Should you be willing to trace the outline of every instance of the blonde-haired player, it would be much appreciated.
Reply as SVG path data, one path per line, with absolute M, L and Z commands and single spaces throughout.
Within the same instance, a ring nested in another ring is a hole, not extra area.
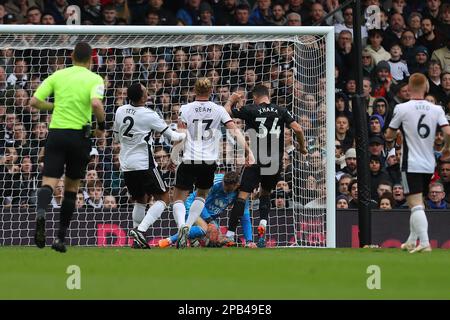
M 174 195 L 173 214 L 179 230 L 177 248 L 183 248 L 187 247 L 188 236 L 190 227 L 197 221 L 205 205 L 205 199 L 214 181 L 214 175 L 219 157 L 219 148 L 222 138 L 221 125 L 224 124 L 231 134 L 236 137 L 238 142 L 252 158 L 250 150 L 243 136 L 225 109 L 221 106 L 209 101 L 213 86 L 208 78 L 199 78 L 195 84 L 195 101 L 182 106 L 180 110 L 178 128 L 186 130 L 187 137 L 184 143 L 182 162 L 177 166 L 176 173 Z M 184 202 L 195 184 L 197 195 L 190 208 L 190 212 L 187 221 L 185 220 L 186 210 Z
M 402 157 L 401 161 L 402 181 L 408 204 L 411 211 L 410 224 L 410 234 L 406 242 L 402 244 L 401 248 L 411 253 L 420 252 L 430 252 L 431 248 L 428 236 L 428 224 L 424 209 L 423 194 L 427 193 L 430 180 L 435 168 L 435 158 L 433 148 L 436 129 L 438 124 L 446 135 L 450 135 L 450 127 L 442 107 L 433 104 L 423 99 L 429 88 L 429 82 L 423 74 L 416 73 L 410 76 L 408 84 L 411 100 L 395 106 L 393 117 L 386 132 L 386 142 L 391 143 L 395 140 L 399 128 L 403 135 Z M 417 238 L 420 242 L 416 248 Z

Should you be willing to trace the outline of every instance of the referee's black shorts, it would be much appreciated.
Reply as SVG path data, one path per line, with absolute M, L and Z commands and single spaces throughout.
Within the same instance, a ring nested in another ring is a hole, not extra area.
M 59 178 L 64 174 L 71 179 L 75 180 L 84 178 L 86 166 L 88 163 L 90 158 L 91 144 L 91 139 L 84 137 L 82 130 L 62 129 L 50 129 L 48 135 L 45 147 L 44 163 L 43 176 L 54 178 Z

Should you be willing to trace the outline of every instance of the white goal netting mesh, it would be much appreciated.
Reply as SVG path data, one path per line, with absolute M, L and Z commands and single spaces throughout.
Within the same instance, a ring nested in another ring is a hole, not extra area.
M 232 92 L 240 90 L 246 93 L 246 103 L 252 103 L 251 90 L 255 84 L 262 83 L 270 88 L 273 102 L 288 109 L 305 130 L 309 154 L 304 156 L 296 151 L 291 130 L 285 130 L 285 149 L 281 179 L 272 195 L 267 246 L 315 246 L 322 247 L 326 245 L 326 144 L 332 142 L 326 140 L 326 94 L 326 82 L 325 71 L 326 49 L 324 36 L 236 35 L 187 35 L 183 36 L 78 34 L 56 35 L 2 34 L 0 38 L 0 185 L 0 245 L 32 245 L 35 221 L 36 190 L 40 186 L 45 142 L 51 115 L 45 112 L 37 112 L 29 107 L 29 100 L 40 83 L 53 72 L 71 65 L 70 52 L 77 41 L 88 41 L 94 49 L 92 70 L 104 77 L 106 90 L 105 107 L 107 122 L 107 139 L 95 140 L 85 178 L 77 196 L 77 211 L 71 224 L 69 238 L 72 245 L 105 245 L 122 246 L 130 243 L 127 233 L 132 224 L 131 215 L 132 205 L 126 190 L 118 159 L 120 147 L 112 141 L 112 127 L 115 109 L 127 102 L 126 89 L 134 81 L 142 81 L 149 89 L 148 107 L 157 110 L 170 126 L 176 128 L 180 105 L 194 100 L 193 85 L 196 79 L 203 76 L 209 77 L 214 85 L 212 100 L 223 105 Z M 174 175 L 167 167 L 172 144 L 155 134 L 153 146 L 155 157 L 168 185 L 173 187 Z M 170 208 L 148 231 L 148 239 L 152 243 L 177 232 Z M 64 184 L 62 180 L 56 189 L 46 218 L 48 242 L 56 233 Z M 219 171 L 241 170 L 244 161 L 236 157 L 235 146 L 224 134 Z M 257 192 L 251 195 L 251 215 L 254 228 L 259 224 Z M 224 232 L 227 224 L 226 211 L 219 220 Z M 235 119 L 242 129 L 245 125 L 241 120 Z M 238 234 L 243 235 L 239 227 Z

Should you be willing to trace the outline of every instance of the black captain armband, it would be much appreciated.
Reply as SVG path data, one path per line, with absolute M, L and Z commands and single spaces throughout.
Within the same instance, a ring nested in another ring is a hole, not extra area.
M 106 127 L 106 122 L 104 121 L 102 122 L 97 122 L 97 128 L 102 131 L 105 131 Z

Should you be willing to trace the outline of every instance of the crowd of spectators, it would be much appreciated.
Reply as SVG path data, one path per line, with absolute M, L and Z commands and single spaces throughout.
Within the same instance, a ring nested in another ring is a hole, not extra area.
M 324 125 L 326 110 L 333 107 L 325 104 L 325 76 L 319 74 L 314 91 L 306 92 L 301 84 L 301 68 L 295 68 L 293 45 L 285 41 L 219 45 L 116 49 L 95 49 L 93 53 L 93 70 L 104 78 L 106 90 L 105 107 L 108 128 L 111 129 L 117 107 L 127 102 L 126 89 L 133 81 L 140 81 L 147 85 L 150 93 L 149 107 L 156 109 L 171 127 L 176 128 L 180 105 L 194 100 L 193 84 L 198 77 L 207 76 L 214 84 L 212 100 L 223 105 L 233 91 L 243 91 L 248 103 L 252 102 L 251 90 L 256 83 L 263 83 L 270 88 L 274 102 L 291 110 L 297 101 L 303 111 L 297 119 L 305 130 L 309 153 L 297 163 L 293 159 L 294 142 L 291 131 L 286 129 L 282 178 L 272 196 L 272 206 L 276 208 L 323 208 L 325 204 L 325 146 L 326 133 Z M 349 6 L 324 19 L 325 15 L 340 5 L 339 0 L 188 0 L 184 1 L 152 0 L 0 0 L 0 24 L 65 24 L 68 18 L 73 16 L 70 6 L 77 5 L 80 9 L 80 22 L 84 25 L 162 25 L 299 26 L 326 25 L 335 27 L 336 41 L 335 61 L 336 167 L 336 204 L 338 208 L 358 208 L 356 151 L 351 98 L 356 93 L 352 10 Z M 410 74 L 417 72 L 426 74 L 430 83 L 430 91 L 426 99 L 442 106 L 447 114 L 450 109 L 450 5 L 439 0 L 365 0 L 364 7 L 379 6 L 380 24 L 374 27 L 361 26 L 363 48 L 362 59 L 369 140 L 371 191 L 373 206 L 387 210 L 406 207 L 399 168 L 401 136 L 393 150 L 386 149 L 383 131 L 389 124 L 395 105 L 409 100 L 407 80 Z M 38 50 L 1 48 L 0 53 L 0 200 L 2 206 L 35 206 L 37 188 L 41 178 L 45 142 L 51 115 L 34 110 L 29 105 L 29 100 L 37 86 L 52 72 L 71 65 L 69 50 Z M 85 178 L 77 196 L 77 207 L 112 208 L 129 203 L 119 164 L 120 145 L 113 143 L 110 129 L 106 138 L 95 141 Z M 440 160 L 427 199 L 427 207 L 439 209 L 447 208 L 450 197 L 450 145 L 441 132 L 437 132 L 435 143 L 436 157 Z M 173 185 L 174 175 L 168 168 L 171 143 L 156 134 L 153 138 L 155 158 L 168 185 Z M 242 158 L 235 158 L 235 145 L 226 139 L 222 144 L 223 154 L 219 170 L 239 170 L 243 163 Z M 300 172 L 301 186 L 298 191 L 292 188 L 292 167 Z M 53 195 L 52 207 L 58 208 L 64 186 L 62 181 Z M 245 126 L 240 119 L 235 119 L 239 127 Z

